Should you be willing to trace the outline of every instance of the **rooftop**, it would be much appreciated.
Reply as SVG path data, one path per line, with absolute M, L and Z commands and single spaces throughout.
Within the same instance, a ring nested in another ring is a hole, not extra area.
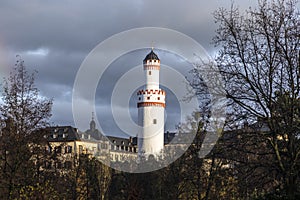
M 158 56 L 154 53 L 153 48 L 150 53 L 147 55 L 143 61 L 144 63 L 148 60 L 159 60 Z

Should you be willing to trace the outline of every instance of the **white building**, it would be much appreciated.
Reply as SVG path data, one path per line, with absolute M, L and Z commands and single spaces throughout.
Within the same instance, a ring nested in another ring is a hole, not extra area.
M 160 61 L 157 55 L 153 52 L 153 48 L 150 53 L 146 56 L 143 62 L 145 85 L 144 89 L 137 92 L 138 101 L 137 105 L 138 109 L 138 123 L 141 128 L 138 134 L 138 154 L 140 158 L 142 156 L 147 158 L 150 155 L 158 156 L 162 152 L 164 145 L 164 122 L 165 102 L 165 98 L 166 94 L 164 90 L 160 89 L 159 85 L 159 81 Z

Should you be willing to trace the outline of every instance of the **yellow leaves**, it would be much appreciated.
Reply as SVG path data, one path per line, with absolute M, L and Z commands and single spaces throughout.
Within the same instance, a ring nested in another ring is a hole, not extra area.
M 41 199 L 45 199 L 52 200 L 59 199 L 59 195 L 57 192 L 49 182 L 50 181 L 47 181 L 43 184 L 38 183 L 35 185 L 31 185 L 25 186 L 20 189 L 20 194 L 19 198 L 21 199 L 28 200 Z

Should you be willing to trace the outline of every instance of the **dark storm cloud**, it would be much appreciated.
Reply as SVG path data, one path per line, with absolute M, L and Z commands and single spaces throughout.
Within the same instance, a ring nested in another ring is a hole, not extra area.
M 80 51 L 89 52 L 93 47 L 104 39 L 120 31 L 134 26 L 135 22 L 133 19 L 138 19 L 135 3 L 135 1 L 98 1 L 94 0 L 88 1 L 63 1 L 59 0 L 49 1 L 33 1 L 11 0 L 10 2 L 0 2 L 0 12 L 2 16 L 0 20 L 1 28 L 1 37 L 5 37 L 8 46 L 16 50 L 34 50 L 40 48 L 47 48 L 54 51 L 58 50 L 67 52 Z
M 0 2 L 0 12 L 1 36 L 7 40 L 7 45 L 17 50 L 34 50 L 42 47 L 57 50 L 69 52 L 72 51 L 88 51 L 104 39 L 112 35 L 121 31 L 136 27 L 147 26 L 155 26 L 171 28 L 185 33 L 192 36 L 198 40 L 207 41 L 206 37 L 202 38 L 198 36 L 212 36 L 209 27 L 213 27 L 212 12 L 220 6 L 229 6 L 229 1 L 196 1 L 160 1 L 158 0 L 146 1 L 135 0 L 131 1 L 124 1 L 120 0 L 112 1 L 100 1 L 96 0 L 84 1 L 64 1 L 60 0 L 44 1 L 40 1 L 36 0 L 32 1 L 14 0 Z M 250 0 L 236 3 L 245 2 L 249 4 Z
M 0 1 L 0 52 L 5 52 L 7 58 L 0 55 L 0 64 L 14 65 L 15 55 L 20 54 L 29 68 L 38 70 L 37 85 L 43 95 L 54 99 L 53 115 L 52 122 L 59 124 L 72 124 L 72 90 L 77 71 L 84 59 L 95 46 L 112 35 L 133 28 L 151 26 L 168 28 L 177 30 L 193 38 L 201 44 L 210 52 L 216 51 L 210 42 L 216 27 L 213 20 L 212 12 L 220 6 L 229 7 L 231 0 L 224 0 L 201 1 L 197 0 L 189 1 L 168 1 L 154 0 L 150 1 L 132 0 L 128 1 L 120 0 L 91 0 L 87 1 L 79 0 L 35 0 L 31 1 L 17 0 Z M 127 55 L 113 63 L 111 68 L 106 75 L 108 81 L 116 80 L 122 75 L 120 67 L 133 67 L 141 63 L 146 51 Z M 97 89 L 96 103 L 99 111 L 105 120 L 105 124 L 109 124 L 107 111 L 110 107 L 108 102 L 112 87 L 97 87 L 102 89 L 101 95 Z M 253 4 L 253 0 L 240 0 L 235 2 L 243 8 Z M 106 51 L 107 55 L 117 47 L 112 46 Z M 87 127 L 90 119 L 87 119 Z

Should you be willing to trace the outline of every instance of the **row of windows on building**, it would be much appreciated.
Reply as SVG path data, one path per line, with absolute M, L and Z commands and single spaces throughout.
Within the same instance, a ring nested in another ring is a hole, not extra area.
M 115 150 L 120 151 L 118 150 L 130 152 L 137 153 L 137 148 L 135 147 L 120 145 L 122 146 L 118 145 L 113 145 L 112 143 L 111 148 L 111 150 Z
M 54 147 L 55 148 L 45 147 L 45 152 L 48 153 L 65 154 L 72 153 L 73 151 L 73 147 L 68 145 L 68 146 L 56 146 Z M 90 149 L 85 148 L 81 145 L 78 146 L 79 152 L 79 154 L 85 154 L 92 153 L 96 152 L 96 147 L 93 147 Z
M 45 161 L 44 164 L 44 168 L 47 169 L 72 169 L 73 167 L 73 162 L 71 161 L 61 161 L 57 160 L 59 161 Z
M 50 137 L 54 139 L 61 138 L 65 139 L 66 138 L 68 137 L 68 133 L 53 133 L 55 134 L 51 134 Z
M 149 96 L 148 95 L 147 100 L 150 100 L 151 97 Z M 157 100 L 161 100 L 160 97 L 157 97 Z M 139 97 L 139 100 L 141 100 L 141 97 Z
M 134 159 L 137 157 L 127 155 L 125 154 L 111 154 L 110 156 L 111 160 L 120 161 L 128 161 L 130 159 Z
M 58 154 L 65 153 L 72 153 L 72 146 L 63 146 L 65 147 L 60 146 L 56 146 L 53 148 L 49 147 L 45 147 L 45 152 L 47 153 L 51 153 L 53 152 Z M 62 151 L 64 148 L 64 152 Z
M 65 153 L 63 154 L 73 153 L 73 147 L 68 145 L 66 146 L 56 146 L 53 148 L 49 147 L 45 147 L 45 152 L 49 154 L 52 153 L 61 154 Z M 130 152 L 137 153 L 137 148 L 132 146 L 118 145 L 113 145 L 112 143 L 110 151 L 111 150 L 115 150 L 126 151 Z M 83 154 L 94 153 L 98 150 L 100 150 L 95 147 L 89 148 L 91 149 L 84 148 L 84 146 L 79 144 L 78 149 L 79 154 Z M 101 143 L 100 145 L 101 149 L 107 150 L 108 148 L 108 144 L 106 143 Z

